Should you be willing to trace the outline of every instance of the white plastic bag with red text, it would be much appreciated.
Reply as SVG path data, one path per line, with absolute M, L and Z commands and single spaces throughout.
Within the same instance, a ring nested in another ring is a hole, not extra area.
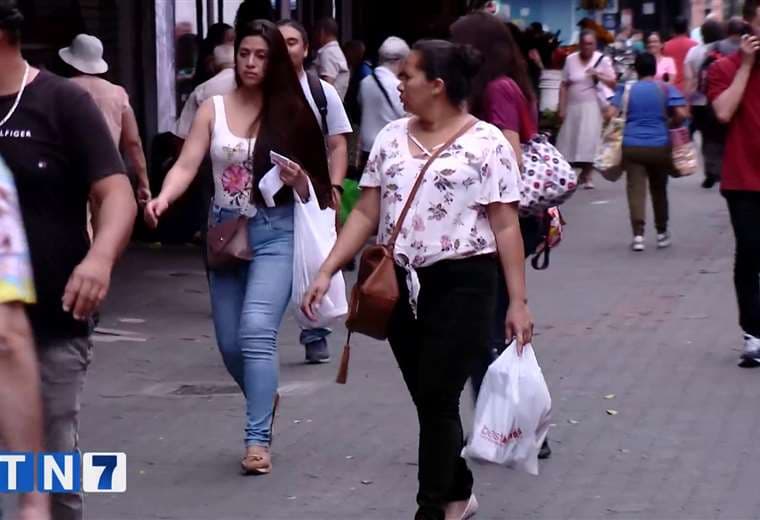
M 525 347 L 522 356 L 518 356 L 516 344 L 512 343 L 489 368 L 483 382 L 476 406 L 473 429 L 461 456 L 474 460 L 493 463 L 523 470 L 533 475 L 538 475 L 538 452 L 548 433 L 551 408 L 551 397 L 531 344 Z
M 331 251 L 337 238 L 335 211 L 329 208 L 323 210 L 319 206 L 313 185 L 309 182 L 310 199 L 303 203 L 294 189 L 294 197 L 296 201 L 294 209 L 294 251 L 292 292 L 291 301 L 295 308 L 296 319 L 302 327 L 308 329 L 325 327 L 348 312 L 348 305 L 344 278 L 340 271 L 333 276 L 329 289 L 316 310 L 317 321 L 312 321 L 299 310 L 305 293 L 316 278 L 323 263 Z

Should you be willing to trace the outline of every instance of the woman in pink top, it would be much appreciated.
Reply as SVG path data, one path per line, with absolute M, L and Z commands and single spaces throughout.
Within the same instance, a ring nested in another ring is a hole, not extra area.
M 677 69 L 675 61 L 671 57 L 663 56 L 663 43 L 660 34 L 656 32 L 652 32 L 647 39 L 647 51 L 656 57 L 657 63 L 657 72 L 654 80 L 663 81 L 670 83 L 674 83 L 677 76 Z
M 116 145 L 126 157 L 134 170 L 137 180 L 137 196 L 139 204 L 146 204 L 151 198 L 151 194 L 145 157 L 135 116 L 129 101 L 128 95 L 123 88 L 97 76 L 108 71 L 108 65 L 103 59 L 103 45 L 97 37 L 81 33 L 73 41 L 71 46 L 60 50 L 59 55 L 63 62 L 75 70 L 71 79 L 90 94 L 104 117 Z
M 562 83 L 560 91 L 559 116 L 563 121 L 557 140 L 557 147 L 567 161 L 580 170 L 580 185 L 587 189 L 593 189 L 592 176 L 593 164 L 601 139 L 604 120 L 604 112 L 609 106 L 608 99 L 612 96 L 617 80 L 611 60 L 597 50 L 597 38 L 594 32 L 584 30 L 579 39 L 579 51 L 568 56 L 562 74 Z

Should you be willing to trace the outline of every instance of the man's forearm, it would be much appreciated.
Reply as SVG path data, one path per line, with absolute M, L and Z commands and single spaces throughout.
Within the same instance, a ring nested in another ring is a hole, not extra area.
M 734 116 L 740 104 L 749 81 L 751 71 L 751 67 L 743 64 L 739 69 L 730 87 L 714 100 L 713 106 L 717 119 L 723 123 L 729 123 Z
M 144 152 L 140 142 L 136 142 L 129 145 L 127 152 L 127 155 L 131 164 L 135 170 L 135 174 L 143 186 L 149 186 L 149 181 L 147 173 L 147 167 Z
M 348 166 L 348 151 L 347 138 L 344 136 L 335 136 L 330 138 L 328 163 L 329 163 L 330 177 L 332 185 L 341 186 L 347 174 Z
M 137 207 L 127 178 L 122 175 L 117 175 L 99 182 L 109 182 L 109 186 L 102 194 L 96 193 L 95 198 L 98 203 L 96 219 L 98 225 L 90 253 L 114 263 L 125 249 L 130 239 L 137 212 Z

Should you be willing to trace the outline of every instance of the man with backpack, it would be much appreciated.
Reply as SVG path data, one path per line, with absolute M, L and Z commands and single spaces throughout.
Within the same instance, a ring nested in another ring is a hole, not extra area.
M 293 20 L 281 20 L 278 25 L 287 45 L 290 56 L 299 78 L 307 101 L 315 114 L 325 137 L 331 181 L 334 189 L 333 194 L 335 208 L 339 210 L 343 186 L 348 167 L 348 158 L 347 135 L 354 132 L 340 97 L 335 87 L 304 69 L 304 63 L 309 50 L 309 44 L 307 32 L 301 24 Z M 306 351 L 306 362 L 310 364 L 326 363 L 331 359 L 326 339 L 331 330 L 322 328 L 302 331 L 300 340 Z
M 693 130 L 700 131 L 702 138 L 702 149 L 704 160 L 705 179 L 702 185 L 706 190 L 711 188 L 720 180 L 720 165 L 722 160 L 725 135 L 724 127 L 716 119 L 711 105 L 706 97 L 707 73 L 711 64 L 722 56 L 718 46 L 724 37 L 724 28 L 722 23 L 716 19 L 710 18 L 701 26 L 701 34 L 704 43 L 690 49 L 686 57 L 684 68 L 684 95 L 692 108 L 693 122 Z
M 409 46 L 403 39 L 391 36 L 379 48 L 379 63 L 370 76 L 363 79 L 360 85 L 359 94 L 359 104 L 361 108 L 361 130 L 360 145 L 361 153 L 360 172 L 364 169 L 376 137 L 387 124 L 404 116 L 405 112 L 398 89 L 400 82 L 398 78 L 405 60 L 410 52 Z
M 743 15 L 751 34 L 742 35 L 740 52 L 719 60 L 711 66 L 708 76 L 708 97 L 712 103 L 717 119 L 727 125 L 726 146 L 722 172 L 721 190 L 727 201 L 736 240 L 736 253 L 734 279 L 739 309 L 740 324 L 744 332 L 744 347 L 740 367 L 760 367 L 760 233 L 757 228 L 760 221 L 760 110 L 760 4 L 757 0 L 746 0 L 743 10 Z

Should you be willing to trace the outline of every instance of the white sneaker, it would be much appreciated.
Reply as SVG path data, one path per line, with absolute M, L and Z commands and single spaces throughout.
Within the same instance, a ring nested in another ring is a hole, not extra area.
M 633 251 L 638 252 L 643 252 L 645 249 L 644 237 L 642 236 L 635 236 L 631 247 Z
M 744 350 L 741 356 L 741 361 L 740 366 L 747 368 L 752 368 L 760 366 L 760 338 L 748 334 L 744 334 Z
M 669 232 L 665 232 L 657 235 L 657 247 L 660 249 L 668 248 L 672 245 L 672 241 L 671 236 Z

